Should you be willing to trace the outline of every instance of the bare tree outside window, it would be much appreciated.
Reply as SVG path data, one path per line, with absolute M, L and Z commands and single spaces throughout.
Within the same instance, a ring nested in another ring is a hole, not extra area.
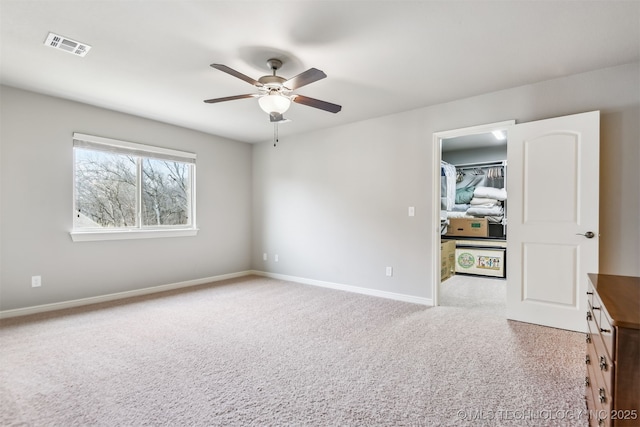
M 189 224 L 189 190 L 188 165 L 184 163 L 145 158 L 142 163 L 142 220 L 144 226 L 179 225 Z
M 191 197 L 191 181 L 192 165 L 188 163 L 87 149 L 75 149 L 75 177 L 76 209 L 74 221 L 74 228 L 126 228 L 180 226 L 190 225 Z
M 135 227 L 137 206 L 136 197 L 137 167 L 135 157 L 90 150 L 76 150 L 76 221 L 81 220 L 86 224 L 102 227 Z

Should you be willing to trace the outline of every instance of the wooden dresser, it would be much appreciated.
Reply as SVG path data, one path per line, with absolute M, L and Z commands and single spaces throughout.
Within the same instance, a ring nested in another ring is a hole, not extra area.
M 586 338 L 587 350 L 585 357 L 586 367 L 586 400 L 589 413 L 590 426 L 640 426 L 640 277 L 621 276 L 597 274 L 589 274 L 588 309 L 586 315 L 588 330 Z

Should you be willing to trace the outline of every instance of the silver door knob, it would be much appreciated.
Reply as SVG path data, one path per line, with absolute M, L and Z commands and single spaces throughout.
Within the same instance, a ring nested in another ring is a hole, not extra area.
M 591 231 L 587 231 L 587 232 L 583 234 L 578 233 L 575 235 L 580 235 L 590 239 L 594 237 L 595 237 L 595 233 L 594 233 Z

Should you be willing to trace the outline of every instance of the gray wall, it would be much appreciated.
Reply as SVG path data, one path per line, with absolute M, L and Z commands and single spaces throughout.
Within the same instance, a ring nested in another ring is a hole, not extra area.
M 524 122 L 601 109 L 601 230 L 600 272 L 640 276 L 640 186 L 640 69 L 636 63 L 479 96 L 284 139 L 274 148 L 271 141 L 254 146 L 136 117 L 6 87 L 0 87 L 0 246 L 0 310 L 6 310 L 108 294 L 244 271 L 252 269 L 420 297 L 431 298 L 431 241 L 438 238 L 431 215 L 432 192 L 440 188 L 432 182 L 432 133 L 511 119 Z M 73 243 L 68 234 L 72 224 L 72 132 L 78 132 L 197 152 L 198 217 L 199 233 L 197 237 Z M 42 288 L 30 288 L 31 275 L 42 275 Z M 385 266 L 394 267 L 394 277 L 385 277 Z M 416 217 L 407 217 L 408 206 L 416 206 Z M 261 259 L 264 251 L 270 256 L 266 262 Z
M 1 222 L 0 309 L 5 310 L 102 295 L 244 271 L 250 269 L 251 223 L 251 145 L 81 104 L 1 86 L 0 116 L 1 120 L 0 146 L 1 180 L 0 216 Z M 200 232 L 194 237 L 72 243 L 69 234 L 72 226 L 73 190 L 72 132 L 78 132 L 193 152 L 197 153 L 197 221 Z M 42 288 L 31 288 L 31 275 L 42 275 Z
M 512 119 L 520 123 L 601 109 L 601 208 L 600 273 L 640 275 L 638 259 L 640 239 L 640 158 L 639 143 L 640 67 L 635 63 L 501 91 L 280 140 L 276 148 L 270 141 L 255 146 L 253 152 L 253 222 L 254 238 L 252 260 L 254 268 L 270 272 L 427 298 L 431 298 L 431 240 L 437 238 L 431 206 L 432 192 L 439 190 L 439 184 L 432 182 L 432 133 Z M 385 277 L 385 266 L 394 266 L 394 277 Z M 416 206 L 416 217 L 407 217 L 408 206 Z M 262 261 L 262 252 L 269 253 L 269 261 Z M 274 262 L 272 255 L 278 253 L 280 262 Z

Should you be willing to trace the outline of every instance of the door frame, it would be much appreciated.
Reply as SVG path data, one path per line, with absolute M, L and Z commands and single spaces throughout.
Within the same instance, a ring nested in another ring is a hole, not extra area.
M 432 298 L 433 306 L 440 306 L 439 299 L 441 279 L 440 276 L 441 271 L 441 260 L 440 245 L 441 241 L 440 216 L 441 197 L 440 190 L 441 169 L 440 165 L 442 157 L 442 140 L 455 137 L 477 134 L 488 133 L 500 130 L 507 132 L 508 128 L 516 124 L 514 119 L 504 121 L 444 131 L 434 132 L 432 139 L 432 156 L 433 160 L 432 169 L 433 173 L 432 212 L 434 236 L 432 240 L 432 253 L 433 253 L 431 269 L 432 273 Z

